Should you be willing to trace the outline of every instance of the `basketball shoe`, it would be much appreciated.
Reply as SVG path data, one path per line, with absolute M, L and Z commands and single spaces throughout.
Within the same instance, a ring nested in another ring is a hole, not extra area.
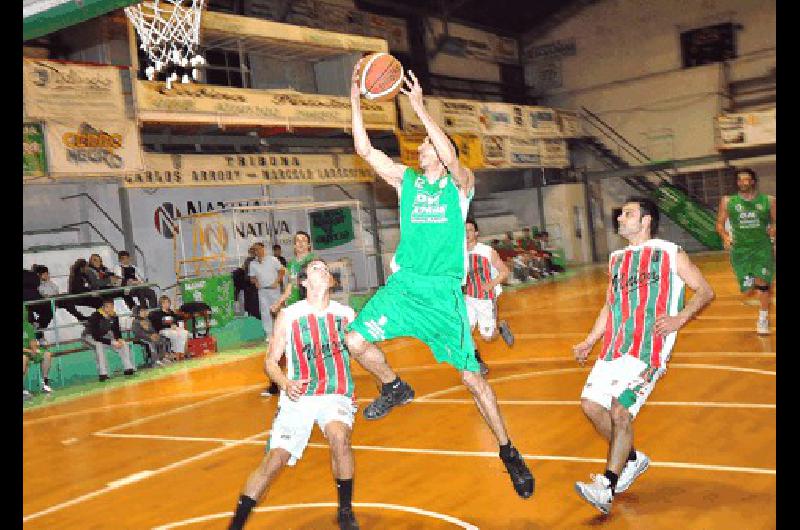
M 369 420 L 378 419 L 389 413 L 391 409 L 397 406 L 405 404 L 413 400 L 415 394 L 413 388 L 407 383 L 401 380 L 396 386 L 389 388 L 387 384 L 382 387 L 380 396 L 366 407 L 364 411 L 364 417 Z
M 509 327 L 507 322 L 504 320 L 499 323 L 499 331 L 501 336 L 504 341 L 509 347 L 513 346 L 514 342 L 514 336 Z
M 625 466 L 620 474 L 615 490 L 615 494 L 623 492 L 627 490 L 636 478 L 647 470 L 650 462 L 649 457 L 640 451 L 636 451 L 636 460 L 631 461 L 627 461 Z
M 592 483 L 575 482 L 575 490 L 581 497 L 604 514 L 609 514 L 613 499 L 613 494 L 609 479 L 602 474 L 591 474 Z
M 337 519 L 340 530 L 360 530 L 360 527 L 351 508 L 349 507 L 339 508 L 337 515 Z
M 530 470 L 515 447 L 512 447 L 508 459 L 501 456 L 501 460 L 504 464 L 511 478 L 513 486 L 518 495 L 524 499 L 530 498 L 533 494 L 535 485 L 535 481 Z

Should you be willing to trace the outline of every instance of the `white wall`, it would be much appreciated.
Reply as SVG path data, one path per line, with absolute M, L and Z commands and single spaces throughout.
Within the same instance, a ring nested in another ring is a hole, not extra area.
M 587 213 L 586 211 L 583 184 L 561 184 L 543 188 L 546 229 L 550 235 L 549 239 L 554 246 L 565 248 L 565 258 L 570 261 L 583 262 L 591 262 L 591 257 Z

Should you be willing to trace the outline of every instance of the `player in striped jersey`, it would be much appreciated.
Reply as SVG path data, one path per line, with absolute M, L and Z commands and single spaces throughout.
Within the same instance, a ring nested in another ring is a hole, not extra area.
M 468 258 L 468 265 L 465 289 L 465 300 L 470 326 L 473 330 L 477 324 L 482 339 L 486 342 L 494 340 L 497 336 L 498 327 L 503 339 L 508 346 L 512 346 L 514 341 L 513 335 L 505 320 L 497 322 L 497 299 L 502 291 L 501 284 L 506 281 L 509 274 L 509 270 L 496 251 L 486 244 L 478 242 L 478 227 L 476 222 L 472 217 L 465 220 Z M 480 367 L 481 374 L 486 375 L 489 370 L 475 346 L 475 355 Z
M 330 443 L 333 471 L 339 499 L 338 520 L 340 529 L 357 530 L 359 526 L 352 511 L 352 495 L 354 464 L 351 443 L 351 432 L 355 414 L 354 385 L 350 370 L 349 353 L 345 345 L 345 328 L 355 317 L 353 309 L 330 299 L 329 292 L 333 279 L 324 261 L 316 258 L 307 264 L 299 276 L 308 296 L 281 311 L 276 320 L 265 363 L 265 369 L 271 380 L 277 382 L 281 392 L 265 456 L 259 466 L 248 478 L 228 530 L 242 529 L 256 503 L 286 465 L 293 466 L 301 457 L 310 437 L 315 422 Z M 287 374 L 281 371 L 278 362 L 285 354 L 287 358 Z
M 576 482 L 576 491 L 588 502 L 606 514 L 610 511 L 614 494 L 627 490 L 635 478 L 645 471 L 649 464 L 649 457 L 633 448 L 633 420 L 665 370 L 678 330 L 714 298 L 714 293 L 707 281 L 681 248 L 670 242 L 653 238 L 658 228 L 659 215 L 655 204 L 647 198 L 631 198 L 626 202 L 619 217 L 619 234 L 630 242 L 628 246 L 611 254 L 609 258 L 609 284 L 606 301 L 591 331 L 585 340 L 572 348 L 578 361 L 582 366 L 596 341 L 604 338 L 600 355 L 588 377 L 581 396 L 582 409 L 599 433 L 610 442 L 606 470 L 603 475 L 592 475 L 592 483 Z M 685 284 L 695 292 L 691 300 L 683 307 Z

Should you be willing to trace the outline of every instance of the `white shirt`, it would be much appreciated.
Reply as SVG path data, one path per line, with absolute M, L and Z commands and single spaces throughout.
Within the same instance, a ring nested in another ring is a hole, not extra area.
M 59 290 L 56 284 L 50 280 L 46 282 L 41 282 L 38 288 L 40 295 L 45 298 L 56 296 L 59 294 Z
M 255 277 L 261 289 L 270 289 L 272 284 L 278 279 L 278 273 L 283 267 L 279 260 L 274 256 L 265 256 L 262 263 L 258 259 L 254 259 L 250 264 L 248 273 L 249 277 Z M 275 287 L 272 289 L 279 289 L 279 287 Z

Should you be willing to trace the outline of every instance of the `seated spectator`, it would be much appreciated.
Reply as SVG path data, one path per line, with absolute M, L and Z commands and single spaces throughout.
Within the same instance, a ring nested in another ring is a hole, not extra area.
M 543 231 L 538 234 L 538 241 L 539 249 L 543 255 L 544 259 L 546 260 L 548 273 L 557 273 L 564 272 L 564 268 L 560 265 L 554 264 L 552 260 L 552 251 L 557 249 L 552 247 L 549 238 L 549 234 L 547 231 Z
M 171 309 L 171 301 L 168 296 L 164 295 L 159 298 L 160 309 L 150 311 L 148 316 L 153 328 L 156 332 L 170 340 L 172 350 L 176 355 L 179 361 L 186 355 L 186 346 L 190 332 L 184 328 L 181 316 Z
M 93 290 L 100 290 L 114 288 L 122 285 L 122 278 L 112 273 L 102 262 L 102 257 L 98 254 L 91 254 L 88 264 L 89 266 L 86 271 L 88 280 Z
M 82 294 L 93 290 L 89 280 L 88 273 L 89 266 L 85 259 L 77 259 L 71 268 L 68 283 L 68 290 L 69 294 Z M 74 309 L 78 306 L 83 306 L 95 309 L 101 307 L 102 303 L 99 297 L 88 295 L 84 297 L 70 299 L 74 312 L 65 307 L 68 311 L 80 321 L 84 322 L 89 319 Z
M 36 330 L 36 338 L 42 338 L 43 334 L 42 330 L 48 327 L 53 318 L 53 313 L 50 303 L 46 302 L 38 304 L 32 304 L 27 306 L 28 321 L 33 325 Z M 39 300 L 43 298 L 38 289 L 41 282 L 38 274 L 33 270 L 29 270 L 23 269 L 23 301 Z M 39 267 L 35 265 L 32 267 Z
M 118 317 L 114 309 L 114 302 L 112 298 L 103 298 L 101 307 L 88 318 L 82 337 L 84 341 L 95 348 L 96 361 L 99 380 L 103 382 L 109 380 L 106 353 L 106 348 L 111 348 L 118 353 L 124 367 L 124 375 L 129 376 L 134 375 L 135 369 L 132 362 L 130 349 L 127 342 L 123 340 Z
M 132 286 L 139 285 L 146 283 L 143 278 L 139 273 L 135 265 L 131 263 L 131 258 L 129 252 L 123 250 L 118 252 L 118 259 L 119 263 L 113 274 L 121 279 L 121 286 Z M 132 310 L 136 304 L 134 301 L 135 296 L 138 301 L 138 305 L 148 308 L 155 308 L 157 305 L 157 298 L 155 293 L 150 287 L 139 287 L 130 289 L 129 294 L 123 296 L 125 302 L 128 308 Z
M 287 261 L 286 258 L 282 256 L 282 249 L 281 245 L 275 243 L 272 247 L 273 251 L 273 255 L 279 260 L 284 267 L 288 266 L 287 265 Z
M 23 333 L 23 378 L 26 375 L 29 363 L 41 363 L 41 371 L 43 380 L 42 387 L 42 391 L 49 394 L 52 390 L 49 384 L 49 370 L 51 363 L 51 352 L 41 349 L 38 341 L 34 338 L 28 339 Z M 29 391 L 23 389 L 23 400 L 31 399 L 31 395 Z
M 136 306 L 133 310 L 134 318 L 131 329 L 134 338 L 142 343 L 147 350 L 151 365 L 163 366 L 165 362 L 171 362 L 169 353 L 171 341 L 166 337 L 156 332 L 148 316 L 148 309 L 143 306 Z

